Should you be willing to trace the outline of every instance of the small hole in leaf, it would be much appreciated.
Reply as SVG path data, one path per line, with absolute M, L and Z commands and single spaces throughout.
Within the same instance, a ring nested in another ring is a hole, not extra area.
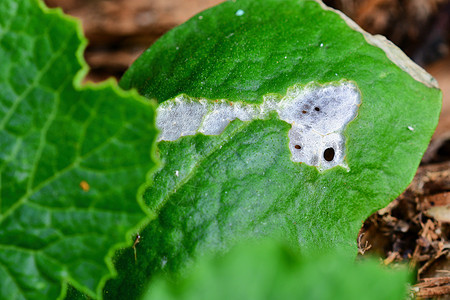
M 295 149 L 300 149 L 303 148 L 299 145 L 295 145 Z
M 320 111 L 320 108 L 319 107 L 315 107 L 314 110 L 316 111 Z
M 325 160 L 330 162 L 331 161 L 334 159 L 335 153 L 334 149 L 332 148 L 327 148 L 324 152 L 324 154 L 323 155 Z
M 305 114 L 308 112 L 305 110 L 303 110 L 302 113 Z

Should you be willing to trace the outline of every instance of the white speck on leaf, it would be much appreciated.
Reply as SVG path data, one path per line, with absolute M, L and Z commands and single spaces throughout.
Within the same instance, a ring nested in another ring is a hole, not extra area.
M 161 260 L 161 268 L 164 268 L 167 263 L 168 259 L 167 261 L 167 257 L 164 256 Z
M 178 178 L 179 174 L 179 171 L 177 170 L 176 169 L 175 174 Z
M 203 19 L 203 16 L 199 16 L 198 19 L 201 20 Z
M 320 47 L 323 47 L 325 45 L 322 43 L 320 43 Z
M 245 12 L 241 9 L 237 10 L 235 14 L 236 16 L 240 16 L 244 15 Z
M 408 126 L 408 128 L 410 131 L 414 131 L 414 128 L 412 126 Z

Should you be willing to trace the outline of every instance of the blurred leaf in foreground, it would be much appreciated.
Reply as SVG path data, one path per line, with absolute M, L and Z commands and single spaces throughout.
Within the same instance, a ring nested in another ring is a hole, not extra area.
M 390 270 L 381 266 L 379 262 L 371 260 L 367 260 L 356 263 L 337 253 L 326 256 L 319 256 L 306 259 L 297 255 L 284 245 L 264 241 L 263 243 L 237 247 L 223 257 L 212 259 L 201 259 L 198 265 L 187 276 L 176 283 L 167 279 L 160 278 L 153 283 L 143 299 L 148 300 L 193 299 L 286 299 L 357 300 L 404 299 L 407 291 L 407 283 L 410 278 L 409 273 L 405 270 Z

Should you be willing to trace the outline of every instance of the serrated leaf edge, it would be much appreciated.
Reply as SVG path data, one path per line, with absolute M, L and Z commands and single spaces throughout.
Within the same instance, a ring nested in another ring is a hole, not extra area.
M 145 181 L 139 188 L 136 195 L 136 199 L 139 205 L 147 216 L 140 222 L 128 231 L 126 234 L 124 242 L 116 244 L 110 248 L 104 260 L 110 272 L 102 277 L 98 286 L 97 285 L 96 295 L 69 276 L 63 279 L 61 283 L 61 293 L 58 299 L 64 299 L 67 293 L 67 288 L 69 283 L 81 291 L 94 298 L 102 299 L 102 294 L 103 288 L 107 280 L 117 275 L 117 271 L 114 266 L 113 259 L 116 251 L 132 245 L 132 236 L 141 229 L 145 227 L 150 221 L 156 218 L 156 213 L 147 207 L 144 202 L 143 197 L 145 191 L 152 183 L 152 174 L 161 166 L 156 154 L 157 141 L 156 140 L 157 132 L 154 141 L 150 147 L 150 158 L 155 165 L 147 172 Z M 66 21 L 66 25 L 71 24 L 74 28 L 80 43 L 75 54 L 77 60 L 81 67 L 80 69 L 73 77 L 72 83 L 76 91 L 81 91 L 89 89 L 97 91 L 110 88 L 120 97 L 131 97 L 145 105 L 150 106 L 156 113 L 156 102 L 153 100 L 149 100 L 139 95 L 136 90 L 131 90 L 125 91 L 119 87 L 116 80 L 111 78 L 99 84 L 89 83 L 84 84 L 83 81 L 89 71 L 89 67 L 84 58 L 84 52 L 88 44 L 88 40 L 84 36 L 81 23 L 77 18 L 64 14 L 61 8 L 50 8 L 46 6 L 42 0 L 32 0 L 35 1 L 44 14 L 51 15 L 53 14 Z M 156 118 L 153 118 L 153 125 L 157 131 L 155 123 Z

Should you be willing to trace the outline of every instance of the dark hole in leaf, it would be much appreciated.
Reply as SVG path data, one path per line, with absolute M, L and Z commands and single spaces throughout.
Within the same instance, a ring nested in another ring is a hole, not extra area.
M 295 145 L 296 150 L 297 149 L 301 149 L 301 146 L 299 145 Z
M 315 107 L 314 110 L 316 111 L 320 111 L 320 108 L 319 107 Z
M 431 206 L 434 206 L 435 205 L 434 201 L 430 201 Z
M 438 161 L 442 161 L 449 160 L 450 154 L 450 139 L 446 139 L 439 147 L 439 148 L 437 151 L 437 158 L 436 162 Z
M 325 160 L 330 162 L 331 161 L 334 159 L 335 153 L 334 149 L 332 148 L 327 148 L 324 152 L 324 154 L 323 155 Z

